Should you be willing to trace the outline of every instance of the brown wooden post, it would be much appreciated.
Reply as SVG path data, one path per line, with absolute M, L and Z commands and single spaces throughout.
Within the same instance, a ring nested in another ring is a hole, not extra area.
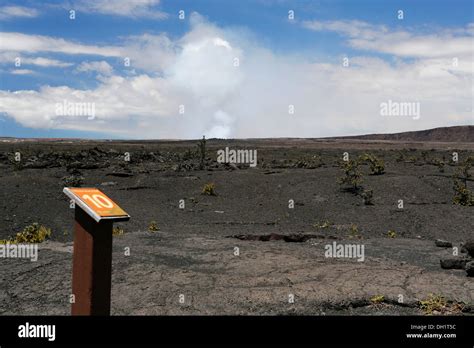
M 106 316 L 110 315 L 111 291 L 112 255 L 113 221 L 128 221 L 130 216 L 102 192 L 95 188 L 66 188 L 62 191 L 74 202 L 75 214 L 73 260 L 72 291 L 74 298 L 71 308 L 72 315 L 99 315 Z
M 72 289 L 75 301 L 72 305 L 72 315 L 110 315 L 111 283 L 112 259 L 112 236 L 113 222 L 110 220 L 104 220 L 97 222 L 79 207 L 75 206 L 75 218 L 73 268 Z

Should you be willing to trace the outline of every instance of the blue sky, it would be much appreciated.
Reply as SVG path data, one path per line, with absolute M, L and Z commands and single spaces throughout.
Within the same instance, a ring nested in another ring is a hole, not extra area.
M 472 117 L 473 1 L 444 1 L 413 0 L 401 1 L 338 1 L 204 0 L 196 1 L 142 0 L 128 1 L 93 0 L 71 1 L 3 1 L 0 10 L 0 136 L 31 137 L 168 138 L 197 138 L 204 134 L 210 137 L 268 137 L 279 136 L 312 137 L 377 132 L 391 132 L 474 123 Z M 400 103 L 419 103 L 422 115 L 396 115 L 387 118 L 380 114 L 381 105 L 389 100 Z M 86 102 L 95 117 L 83 117 L 75 106 Z M 68 115 L 61 115 L 60 104 L 71 107 Z M 177 17 L 181 10 L 185 11 L 185 20 Z M 294 21 L 288 18 L 289 11 L 294 11 Z M 70 10 L 75 10 L 75 19 L 70 19 Z M 398 18 L 398 10 L 403 10 L 403 19 Z M 348 66 L 342 65 L 345 58 L 350 62 Z M 131 65 L 123 65 L 128 56 Z M 15 67 L 17 57 L 21 63 Z

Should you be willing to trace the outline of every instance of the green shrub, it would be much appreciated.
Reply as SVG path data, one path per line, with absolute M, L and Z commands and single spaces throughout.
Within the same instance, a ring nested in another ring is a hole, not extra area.
M 359 170 L 357 161 L 351 160 L 347 161 L 344 161 L 342 165 L 342 169 L 345 175 L 338 180 L 340 185 L 344 185 L 348 186 L 348 189 L 356 193 L 360 190 L 360 185 L 362 181 L 361 174 Z
M 385 300 L 384 296 L 382 295 L 376 295 L 372 297 L 371 296 L 370 301 L 374 304 L 379 304 L 384 302 Z
M 352 222 L 349 231 L 350 235 L 350 238 L 360 238 L 358 227 L 356 224 L 353 223 Z
M 113 226 L 113 230 L 112 235 L 115 236 L 120 236 L 124 234 L 125 233 L 124 229 L 118 226 L 114 227 Z
M 372 175 L 379 175 L 383 174 L 385 169 L 384 165 L 384 161 L 378 158 L 374 155 L 366 153 L 358 158 L 361 163 L 369 163 Z
M 41 243 L 51 236 L 51 229 L 49 229 L 44 226 L 37 223 L 34 223 L 26 227 L 25 227 L 23 231 L 18 233 L 14 237 L 4 240 L 0 240 L 0 244 L 13 243 Z
M 459 180 L 455 180 L 454 183 L 454 187 L 453 185 L 454 192 L 453 203 L 457 205 L 468 206 L 474 206 L 474 196 L 472 192 L 461 182 Z
M 148 231 L 152 232 L 156 232 L 160 230 L 160 228 L 158 226 L 156 221 L 151 221 L 148 227 Z
M 444 297 L 439 295 L 429 294 L 429 295 L 426 299 L 422 300 L 419 301 L 420 308 L 425 312 L 425 314 L 429 315 L 433 314 L 434 310 L 440 312 L 446 307 L 447 303 Z
M 474 157 L 469 157 L 458 167 L 453 175 L 453 186 L 454 192 L 453 203 L 458 205 L 469 206 L 474 206 L 474 195 L 468 187 L 467 183 L 470 177 L 471 177 L 470 170 L 472 167 L 474 161 Z
M 205 184 L 202 190 L 202 194 L 212 196 L 216 196 L 215 187 L 214 183 L 207 183 L 209 184 Z
M 366 189 L 368 190 L 364 190 L 361 195 L 363 199 L 364 204 L 367 205 L 373 205 L 373 190 L 371 189 Z
M 421 310 L 427 315 L 438 314 L 446 314 L 450 315 L 462 313 L 465 307 L 465 304 L 455 301 L 447 301 L 442 295 L 429 294 L 427 298 L 419 301 L 418 305 Z
M 200 169 L 202 170 L 203 169 L 205 165 L 206 151 L 206 140 L 204 135 L 203 137 L 199 142 L 197 145 L 198 149 L 198 155 L 200 163 L 199 168 Z
M 325 220 L 325 221 L 321 223 L 317 223 L 313 224 L 313 227 L 320 229 L 325 229 L 330 227 L 334 224 L 328 220 Z
M 398 151 L 395 159 L 397 162 L 401 162 L 405 160 L 405 154 L 403 152 L 399 151 Z
M 83 185 L 84 181 L 84 177 L 80 176 L 72 175 L 64 177 L 63 176 L 62 182 L 63 180 L 63 185 L 66 187 L 80 187 Z
M 321 167 L 322 163 L 321 158 L 320 156 L 313 156 L 311 157 L 307 156 L 299 159 L 295 162 L 294 167 L 298 168 L 313 169 L 320 167 Z
M 389 230 L 387 233 L 387 236 L 390 238 L 395 238 L 397 237 L 397 233 L 393 230 Z
M 431 159 L 431 164 L 437 166 L 440 173 L 444 172 L 444 167 L 445 165 L 444 161 L 440 160 L 436 158 L 432 160 Z

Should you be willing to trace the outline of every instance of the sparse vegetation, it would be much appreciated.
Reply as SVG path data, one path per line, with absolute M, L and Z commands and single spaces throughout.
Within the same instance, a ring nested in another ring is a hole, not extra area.
M 125 233 L 124 229 L 119 226 L 115 226 L 113 229 L 112 235 L 115 236 L 120 236 L 124 234 Z
M 387 233 L 387 236 L 390 238 L 395 238 L 397 237 L 397 233 L 393 230 L 389 230 Z
M 382 295 L 376 295 L 372 297 L 371 296 L 370 300 L 372 303 L 373 304 L 379 304 L 384 302 L 385 301 L 385 297 Z
M 423 150 L 422 152 L 421 150 L 421 159 L 426 162 L 427 161 L 428 151 Z
M 75 175 L 71 175 L 69 176 L 63 177 L 62 182 L 63 180 L 63 185 L 66 187 L 80 187 L 82 186 L 84 181 L 84 177 Z
M 17 233 L 14 237 L 7 239 L 0 240 L 0 244 L 12 243 L 41 243 L 51 236 L 51 229 L 47 228 L 39 223 L 34 223 L 24 228 L 22 232 Z
M 361 183 L 362 181 L 361 174 L 359 170 L 357 161 L 350 160 L 348 161 L 344 161 L 342 165 L 342 169 L 344 172 L 344 176 L 339 179 L 339 184 L 348 186 L 347 189 L 355 193 L 359 193 Z
M 403 162 L 405 159 L 405 153 L 401 151 L 398 151 L 396 156 L 395 159 L 398 162 Z
M 206 151 L 206 140 L 204 135 L 203 137 L 199 142 L 197 145 L 198 149 L 198 156 L 200 161 L 199 168 L 200 169 L 202 170 L 203 169 L 205 165 Z
M 463 311 L 464 305 L 460 303 L 456 302 L 448 301 L 441 295 L 429 294 L 427 298 L 419 301 L 419 306 L 422 311 L 427 315 L 440 314 L 452 314 L 459 313 Z
M 470 170 L 474 161 L 474 157 L 469 157 L 457 168 L 453 176 L 453 186 L 454 192 L 453 203 L 458 205 L 469 206 L 474 206 L 474 195 L 472 191 L 468 187 L 467 183 L 471 176 Z
M 361 163 L 369 163 L 372 175 L 379 175 L 383 174 L 385 170 L 384 161 L 371 154 L 366 153 L 358 158 Z
M 444 172 L 445 162 L 439 159 L 436 158 L 431 160 L 431 164 L 437 166 L 440 173 L 442 173 Z
M 186 149 L 182 155 L 182 159 L 183 161 L 192 160 L 194 157 L 195 159 L 195 152 L 190 149 Z
M 215 184 L 213 183 L 207 183 L 209 184 L 205 184 L 202 190 L 202 194 L 204 195 L 215 196 L 217 195 L 215 191 Z
M 444 173 L 445 169 L 444 170 L 445 164 L 443 161 L 439 161 L 437 164 L 439 172 L 442 173 Z
M 333 223 L 328 220 L 323 221 L 325 222 L 317 223 L 313 224 L 313 227 L 320 229 L 326 229 L 334 225 L 333 224 Z
M 459 181 L 455 179 L 453 188 L 455 193 L 454 192 L 453 203 L 455 204 L 465 206 L 474 206 L 474 196 L 472 192 L 464 185 Z
M 345 190 L 350 191 L 356 195 L 360 195 L 362 198 L 365 205 L 373 205 L 373 190 L 368 188 L 364 190 L 361 185 L 362 181 L 362 175 L 359 169 L 359 161 L 349 160 L 351 161 L 346 161 L 342 164 L 342 168 L 344 172 L 344 176 L 338 179 L 339 185 L 346 185 Z
M 157 224 L 157 222 L 153 220 L 153 221 L 150 222 L 148 227 L 148 231 L 151 232 L 156 232 L 160 230 L 160 229 Z
M 300 168 L 312 169 L 320 167 L 322 165 L 321 156 L 315 156 L 317 155 L 310 157 L 309 156 L 298 159 L 295 163 L 293 167 Z
M 352 238 L 360 238 L 358 226 L 356 224 L 352 223 L 349 229 L 349 237 Z
M 441 310 L 445 307 L 447 303 L 444 297 L 443 297 L 439 295 L 429 294 L 427 299 L 421 300 L 420 299 L 419 305 L 420 303 L 420 307 L 425 313 L 426 314 L 431 315 L 435 311 L 441 312 Z
M 365 191 L 364 189 L 361 195 L 363 199 L 364 204 L 367 205 L 373 205 L 373 190 L 371 189 L 366 189 Z

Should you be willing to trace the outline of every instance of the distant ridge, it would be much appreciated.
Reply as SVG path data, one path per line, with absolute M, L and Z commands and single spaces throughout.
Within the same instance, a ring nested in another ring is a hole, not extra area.
M 425 130 L 385 134 L 373 134 L 357 136 L 350 136 L 336 137 L 336 139 L 352 139 L 375 140 L 398 141 L 433 142 L 474 142 L 474 126 L 468 125 L 464 126 L 442 127 Z
M 417 131 L 381 134 L 373 134 L 349 136 L 342 136 L 315 138 L 294 138 L 288 137 L 266 138 L 240 138 L 221 139 L 211 138 L 207 140 L 225 141 L 229 142 L 243 140 L 263 141 L 284 140 L 290 141 L 321 140 L 325 141 L 350 140 L 396 141 L 405 142 L 443 142 L 474 143 L 474 125 L 466 125 L 462 126 L 442 127 Z M 26 138 L 4 137 L 0 136 L 0 142 L 29 142 L 74 143 L 104 143 L 108 142 L 125 143 L 149 143 L 160 142 L 164 143 L 169 142 L 193 142 L 197 139 L 101 139 L 79 138 Z

